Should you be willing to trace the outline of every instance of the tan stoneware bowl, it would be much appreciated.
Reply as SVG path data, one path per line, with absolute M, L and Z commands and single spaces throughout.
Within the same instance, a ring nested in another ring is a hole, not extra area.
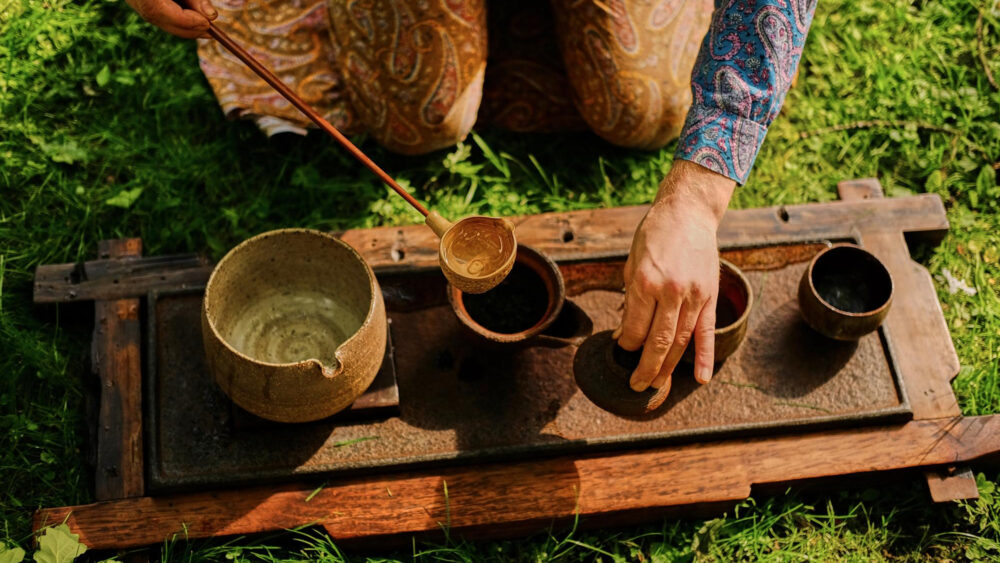
M 387 322 L 382 294 L 373 272 L 354 249 L 337 238 L 315 230 L 287 229 L 263 233 L 236 246 L 218 263 L 209 280 L 204 297 L 202 321 L 203 337 L 209 369 L 220 387 L 240 407 L 263 418 L 281 422 L 304 422 L 325 418 L 347 407 L 370 386 L 383 360 L 387 335 Z
M 806 323 L 818 332 L 832 339 L 847 341 L 856 340 L 878 328 L 884 320 L 890 308 L 894 291 L 892 277 L 884 265 L 871 253 L 856 245 L 844 243 L 831 246 L 816 254 L 801 278 L 798 293 L 800 310 Z
M 749 315 L 754 303 L 754 297 L 752 287 L 748 279 L 738 267 L 726 260 L 720 258 L 720 269 L 719 292 L 716 309 L 716 320 L 714 352 L 714 361 L 717 365 L 722 362 L 736 351 L 745 338 Z M 681 359 L 689 363 L 694 361 L 695 346 L 692 340 Z

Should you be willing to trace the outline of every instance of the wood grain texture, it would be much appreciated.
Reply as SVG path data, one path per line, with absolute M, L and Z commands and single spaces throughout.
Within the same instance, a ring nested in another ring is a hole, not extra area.
M 945 232 L 949 227 L 943 205 L 938 195 L 929 194 L 904 198 L 821 203 L 727 211 L 719 230 L 719 243 L 722 248 L 738 247 L 752 241 L 756 244 L 783 244 L 855 237 L 861 232 Z M 556 260 L 626 254 L 629 248 L 634 231 L 648 206 L 627 207 L 546 214 L 513 218 L 519 243 L 530 245 Z M 341 238 L 356 248 L 374 268 L 434 267 L 437 263 L 437 240 L 427 228 L 418 225 L 345 231 Z
M 854 201 L 868 199 L 878 199 L 884 197 L 884 193 L 881 184 L 877 178 L 861 178 L 838 182 L 837 187 L 839 198 L 843 201 Z
M 967 465 L 959 465 L 933 469 L 924 472 L 932 500 L 938 503 L 977 499 L 979 495 L 976 481 L 972 471 Z
M 854 238 L 862 231 L 872 233 L 884 232 L 927 233 L 939 236 L 949 228 L 943 205 L 938 195 L 929 194 L 903 198 L 821 203 L 728 211 L 720 227 L 719 242 L 723 249 L 745 246 L 750 241 L 758 245 Z M 151 290 L 176 289 L 204 285 L 213 267 L 194 255 L 172 257 L 88 262 L 81 265 L 67 264 L 41 266 L 36 271 L 34 298 L 36 302 L 59 302 L 100 298 L 107 299 L 144 296 Z M 535 215 L 513 218 L 519 243 L 532 246 L 556 260 L 626 255 L 634 232 L 648 206 L 636 206 Z M 345 231 L 340 237 L 358 250 L 373 268 L 386 271 L 438 267 L 438 240 L 424 224 Z
M 95 326 L 92 343 L 93 368 L 100 381 L 100 402 L 98 419 L 95 479 L 95 497 L 100 500 L 142 496 L 144 492 L 141 390 L 141 331 L 139 315 L 140 302 L 137 297 L 110 301 L 100 300 L 95 302 Z M 141 239 L 100 241 L 99 255 L 105 259 L 141 255 Z
M 685 445 L 669 448 L 594 456 L 577 459 L 561 458 L 452 468 L 336 481 L 317 491 L 301 484 L 128 499 L 86 505 L 41 510 L 35 514 L 34 527 L 65 520 L 85 544 L 94 549 L 130 547 L 157 543 L 181 530 L 189 538 L 255 533 L 289 528 L 309 523 L 322 524 L 336 540 L 426 532 L 445 526 L 456 532 L 483 528 L 524 531 L 526 525 L 543 527 L 554 519 L 601 514 L 639 512 L 651 515 L 668 506 L 740 500 L 749 496 L 751 485 L 780 483 L 838 475 L 939 465 L 973 460 L 1000 451 L 1000 415 L 915 421 L 902 425 Z M 642 475 L 641 487 L 636 484 L 635 475 Z
M 847 182 L 839 193 L 859 200 L 728 212 L 719 232 L 722 248 L 762 244 L 857 238 L 884 261 L 897 282 L 897 292 L 912 296 L 897 300 L 886 323 L 917 420 L 901 425 L 691 444 L 659 449 L 418 471 L 335 481 L 316 493 L 311 486 L 287 485 L 115 500 L 88 505 L 40 510 L 35 516 L 35 528 L 65 519 L 91 548 L 119 548 L 154 544 L 184 529 L 191 538 L 262 532 L 313 523 L 322 524 L 337 540 L 430 532 L 445 526 L 462 533 L 489 530 L 490 535 L 522 533 L 577 514 L 588 516 L 615 514 L 626 518 L 657 514 L 672 506 L 711 506 L 747 498 L 753 485 L 774 485 L 840 475 L 914 468 L 961 467 L 963 462 L 1000 453 L 1000 416 L 961 418 L 949 382 L 959 367 L 928 272 L 910 259 L 902 233 L 926 233 L 939 237 L 949 228 L 941 200 L 933 195 L 884 200 L 875 180 Z M 645 206 L 539 215 L 517 219 L 519 240 L 561 260 L 625 254 Z M 436 267 L 438 242 L 425 226 L 346 231 L 342 237 L 360 251 L 372 267 L 382 270 Z M 949 474 L 928 485 L 944 498 L 969 489 L 962 476 Z M 101 296 L 124 297 L 133 289 L 103 282 Z M 69 280 L 60 281 L 54 276 L 49 292 L 64 301 Z M 635 486 L 634 475 L 643 474 L 642 487 Z M 119 265 L 103 264 L 107 272 Z M 200 273 L 207 280 L 209 266 Z
M 915 418 L 920 419 L 961 415 L 950 381 L 959 373 L 960 365 L 937 296 L 930 274 L 925 268 L 911 259 L 903 232 L 893 232 L 864 230 L 861 234 L 861 243 L 883 261 L 893 276 L 895 299 L 885 323 L 890 332 L 898 368 L 905 379 L 908 395 Z M 924 472 L 932 499 L 937 503 L 978 497 L 978 490 L 972 473 L 965 467 L 954 468 L 944 473 L 936 470 Z M 844 201 L 877 200 L 883 197 L 883 189 L 876 178 L 844 181 L 838 184 L 838 192 Z
M 158 289 L 180 289 L 204 285 L 214 266 L 205 257 L 190 254 L 142 258 L 138 256 L 108 257 L 76 264 L 56 264 L 39 266 L 35 273 L 33 298 L 35 302 L 43 303 L 139 297 Z
M 906 228 L 883 229 L 867 228 L 859 231 L 860 243 L 880 259 L 893 277 L 895 299 L 884 324 L 890 332 L 897 365 L 905 381 L 915 419 L 960 416 L 960 411 L 949 382 L 958 374 L 960 366 L 930 274 L 924 267 L 912 260 L 904 236 Z M 882 199 L 883 190 L 877 179 L 870 178 L 839 182 L 838 193 L 848 202 L 877 203 L 895 201 Z

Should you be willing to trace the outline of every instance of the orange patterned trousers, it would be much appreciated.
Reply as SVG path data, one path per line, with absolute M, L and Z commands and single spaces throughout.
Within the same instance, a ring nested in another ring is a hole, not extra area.
M 519 131 L 591 130 L 615 145 L 656 149 L 678 136 L 691 101 L 690 74 L 711 17 L 713 0 L 490 0 L 409 0 L 225 0 L 215 3 L 220 12 L 219 25 L 264 62 L 337 127 L 349 134 L 366 131 L 388 149 L 405 154 L 420 154 L 452 145 L 463 139 L 477 122 Z M 269 134 L 284 131 L 303 132 L 309 121 L 213 40 L 199 40 L 200 64 L 226 114 L 252 118 Z

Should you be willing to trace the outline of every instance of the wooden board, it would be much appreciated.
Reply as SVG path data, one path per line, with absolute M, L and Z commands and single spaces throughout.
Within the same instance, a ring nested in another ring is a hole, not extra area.
M 149 497 L 38 511 L 34 521 L 36 529 L 48 523 L 65 521 L 90 548 L 120 548 L 158 543 L 175 533 L 191 538 L 255 533 L 285 529 L 311 523 L 322 525 L 337 540 L 435 531 L 445 524 L 455 533 L 488 529 L 491 533 L 546 527 L 554 520 L 614 513 L 641 512 L 648 517 L 669 506 L 741 500 L 750 495 L 751 485 L 969 461 L 1000 451 L 1000 415 L 910 422 L 904 425 L 679 446 L 666 449 L 579 458 L 563 458 L 459 468 L 338 481 L 322 487 L 294 485 L 218 491 L 153 498 Z
M 904 198 L 797 205 L 728 211 L 718 231 L 721 248 L 743 247 L 748 233 L 753 233 L 759 245 L 856 238 L 859 232 L 917 233 L 939 239 L 949 228 L 940 196 L 929 194 Z M 34 301 L 42 303 L 145 296 L 152 290 L 175 290 L 205 284 L 213 268 L 204 259 L 193 255 L 154 258 L 90 261 L 80 264 L 40 265 L 35 274 Z M 647 206 L 628 207 L 545 214 L 514 218 L 518 240 L 534 247 L 556 260 L 569 260 L 583 256 L 619 255 L 628 251 L 635 228 L 647 210 Z M 357 249 L 371 266 L 380 271 L 432 267 L 438 263 L 437 239 L 425 225 L 400 226 L 345 231 L 340 237 Z
M 904 288 L 908 297 L 895 303 L 886 326 L 907 336 L 893 350 L 897 356 L 910 358 L 899 375 L 920 390 L 911 394 L 916 420 L 902 425 L 698 443 L 649 450 L 404 472 L 365 478 L 337 478 L 317 492 L 313 485 L 294 484 L 108 501 L 83 506 L 44 509 L 35 514 L 35 528 L 64 519 L 90 548 L 113 548 L 154 544 L 183 529 L 192 538 L 259 532 L 321 522 L 336 539 L 381 537 L 437 530 L 442 526 L 467 533 L 514 534 L 542 528 L 576 514 L 590 517 L 609 514 L 626 519 L 653 517 L 670 507 L 710 507 L 747 497 L 753 485 L 772 485 L 833 476 L 908 468 L 926 468 L 936 500 L 969 493 L 962 463 L 995 456 L 1000 452 L 1000 416 L 961 418 L 948 383 L 959 367 L 928 273 L 907 256 L 904 235 L 940 239 L 949 228 L 943 206 L 936 194 L 884 200 L 871 180 L 842 183 L 840 193 L 860 200 L 730 211 L 719 230 L 720 246 L 738 248 L 751 232 L 766 244 L 856 238 L 885 260 L 898 286 Z M 541 215 L 517 219 L 519 240 L 562 260 L 582 255 L 619 254 L 626 250 L 645 206 Z M 99 272 L 121 272 L 122 259 L 103 258 L 83 265 L 44 266 L 36 274 L 36 301 L 45 302 L 136 297 L 155 289 L 177 289 L 177 283 L 204 283 L 211 268 L 188 256 L 181 274 L 144 275 L 142 283 L 123 284 Z M 434 266 L 437 242 L 423 225 L 344 232 L 342 236 L 379 270 Z M 148 268 L 141 258 L 128 262 L 131 267 Z M 641 487 L 632 477 L 642 472 Z
M 894 336 L 924 350 L 925 356 L 908 355 L 898 358 L 902 370 L 908 374 L 907 383 L 915 419 L 956 416 L 961 414 L 950 383 L 960 368 L 939 302 L 935 299 L 915 300 L 897 300 L 885 323 Z M 907 271 L 910 275 L 896 277 L 896 295 L 928 295 L 935 291 L 929 271 L 910 259 L 903 232 L 874 232 L 866 230 L 861 233 L 861 243 L 882 260 L 891 271 Z M 928 471 L 925 475 L 932 498 L 937 502 L 978 498 L 978 491 L 974 478 L 968 468 L 952 468 L 946 471 Z M 876 179 L 862 179 L 838 183 L 839 195 L 843 201 L 877 200 L 883 198 L 882 188 Z M 924 364 L 924 357 L 939 358 L 939 363 Z
M 141 333 L 139 314 L 140 300 L 136 298 L 95 301 L 95 326 L 91 351 L 94 370 L 100 380 L 100 400 L 96 448 L 95 497 L 100 500 L 140 496 L 144 494 L 142 414 L 142 382 L 140 353 Z M 103 259 L 141 256 L 141 239 L 106 240 L 100 243 L 99 252 Z

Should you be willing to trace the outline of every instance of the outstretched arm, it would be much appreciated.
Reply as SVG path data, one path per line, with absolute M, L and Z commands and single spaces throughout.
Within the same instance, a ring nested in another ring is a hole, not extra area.
M 670 385 L 671 375 L 689 342 L 695 341 L 695 378 L 707 384 L 713 373 L 715 310 L 718 293 L 719 265 L 716 231 L 736 185 L 746 181 L 770 123 L 777 116 L 795 72 L 815 8 L 815 0 L 716 0 L 715 12 L 692 73 L 693 102 L 679 140 L 673 167 L 661 184 L 658 195 L 637 230 L 625 269 L 626 296 L 622 322 L 616 334 L 622 347 L 631 351 L 643 347 L 641 360 L 629 383 L 636 390 Z

